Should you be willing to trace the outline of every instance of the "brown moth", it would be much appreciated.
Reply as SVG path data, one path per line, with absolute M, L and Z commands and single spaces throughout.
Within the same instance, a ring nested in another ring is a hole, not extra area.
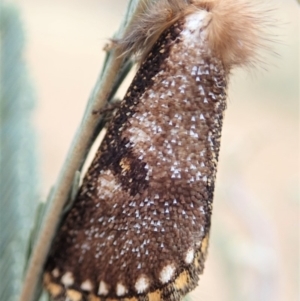
M 262 15 L 254 12 L 251 1 L 215 0 L 200 1 L 178 0 L 159 0 L 141 11 L 117 45 L 125 53 L 136 53 L 140 59 L 138 71 L 108 128 L 107 133 L 87 173 L 73 206 L 64 219 L 55 239 L 45 267 L 44 284 L 53 300 L 70 301 L 180 301 L 186 294 L 197 286 L 199 275 L 203 272 L 208 243 L 214 189 L 224 111 L 226 107 L 226 93 L 230 71 L 237 66 L 247 66 L 256 62 L 258 48 L 263 45 L 261 35 Z

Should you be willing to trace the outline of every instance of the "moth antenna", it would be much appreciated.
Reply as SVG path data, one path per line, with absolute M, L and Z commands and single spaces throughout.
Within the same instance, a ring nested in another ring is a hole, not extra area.
M 210 12 L 210 20 L 207 25 L 208 35 L 208 40 L 210 47 L 222 60 L 225 66 L 229 68 L 236 66 L 254 66 L 261 61 L 259 52 L 263 49 L 269 49 L 268 42 L 265 30 L 269 23 L 269 10 L 263 8 L 263 5 L 255 1 L 245 0 L 159 0 L 148 4 L 142 1 L 138 12 L 132 21 L 121 39 L 115 41 L 117 46 L 123 55 L 133 54 L 137 55 L 137 62 L 142 62 L 162 32 L 173 24 L 182 17 L 198 10 L 205 10 Z

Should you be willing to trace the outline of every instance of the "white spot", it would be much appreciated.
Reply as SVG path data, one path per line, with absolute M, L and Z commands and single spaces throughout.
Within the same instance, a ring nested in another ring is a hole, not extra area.
M 185 261 L 187 264 L 191 264 L 194 258 L 194 251 L 193 249 L 189 249 L 186 254 Z
M 193 66 L 192 70 L 191 75 L 196 75 L 197 67 L 198 66 Z
M 198 134 L 199 133 L 197 133 L 192 130 L 189 131 L 190 136 L 194 138 L 198 138 L 199 137 Z
M 159 278 L 162 283 L 164 284 L 170 281 L 174 275 L 175 271 L 175 266 L 172 264 L 168 264 L 170 265 L 167 265 L 161 270 Z
M 81 287 L 82 290 L 87 291 L 91 291 L 93 287 L 91 281 L 89 280 L 87 280 L 83 282 L 80 287 Z
M 120 183 L 119 185 L 115 180 L 114 175 L 108 170 L 109 171 L 105 171 L 101 172 L 100 176 L 98 180 L 99 187 L 100 187 L 97 191 L 98 195 L 101 199 L 112 198 L 114 191 L 120 187 Z
M 134 144 L 135 145 L 139 143 L 146 143 L 144 142 L 150 141 L 150 137 L 149 137 L 148 133 L 147 133 L 139 128 L 137 127 L 132 127 L 134 126 L 130 127 L 128 131 L 130 134 L 130 142 Z
M 162 83 L 163 84 L 167 87 L 169 86 L 169 82 L 167 80 L 163 80 Z
M 98 295 L 104 295 L 104 296 L 108 294 L 109 291 L 108 286 L 104 281 L 100 281 L 98 292 Z
M 118 283 L 116 288 L 116 292 L 117 296 L 122 296 L 126 294 L 127 293 L 127 289 L 126 288 L 123 284 L 119 283 Z
M 67 272 L 62 276 L 61 281 L 66 287 L 69 286 L 73 285 L 74 281 L 74 278 L 72 273 L 71 272 Z
M 149 285 L 149 279 L 145 276 L 143 275 L 139 277 L 135 284 L 135 288 L 138 294 L 143 293 L 148 289 Z
M 208 12 L 204 10 L 200 10 L 196 13 L 192 14 L 187 17 L 184 29 L 181 34 L 186 40 L 189 40 L 194 41 L 194 40 L 199 34 L 199 29 L 203 27 L 203 24 Z
M 200 87 L 198 88 L 200 92 L 200 95 L 203 96 L 205 95 L 205 92 L 203 87 L 202 86 L 198 86 Z
M 59 277 L 60 273 L 58 268 L 54 268 L 56 269 L 53 269 L 52 274 L 55 278 Z

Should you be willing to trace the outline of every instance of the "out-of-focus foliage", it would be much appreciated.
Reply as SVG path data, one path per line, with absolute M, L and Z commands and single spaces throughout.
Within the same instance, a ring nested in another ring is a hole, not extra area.
M 16 8 L 2 3 L 0 7 L 1 60 L 0 65 L 0 157 L 0 255 L 0 300 L 15 301 L 20 293 L 24 271 L 27 260 L 27 251 L 33 215 L 37 204 L 37 184 L 35 148 L 35 138 L 30 120 L 34 104 L 34 97 L 29 82 L 26 67 L 23 61 L 22 55 L 24 47 L 24 37 L 19 14 Z

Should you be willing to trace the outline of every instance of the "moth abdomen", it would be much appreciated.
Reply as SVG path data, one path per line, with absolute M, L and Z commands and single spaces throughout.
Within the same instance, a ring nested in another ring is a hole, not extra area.
M 81 301 L 87 299 L 101 301 L 178 301 L 198 284 L 199 274 L 203 272 L 208 243 L 213 195 L 224 110 L 226 106 L 227 83 L 231 67 L 235 63 L 230 61 L 237 54 L 223 56 L 211 41 L 212 27 L 220 7 L 211 5 L 220 1 L 194 1 L 193 5 L 188 1 L 161 1 L 176 15 L 160 33 L 160 37 L 142 56 L 144 60 L 110 124 L 105 137 L 85 177 L 77 198 L 57 234 L 45 268 L 45 286 L 55 300 Z

